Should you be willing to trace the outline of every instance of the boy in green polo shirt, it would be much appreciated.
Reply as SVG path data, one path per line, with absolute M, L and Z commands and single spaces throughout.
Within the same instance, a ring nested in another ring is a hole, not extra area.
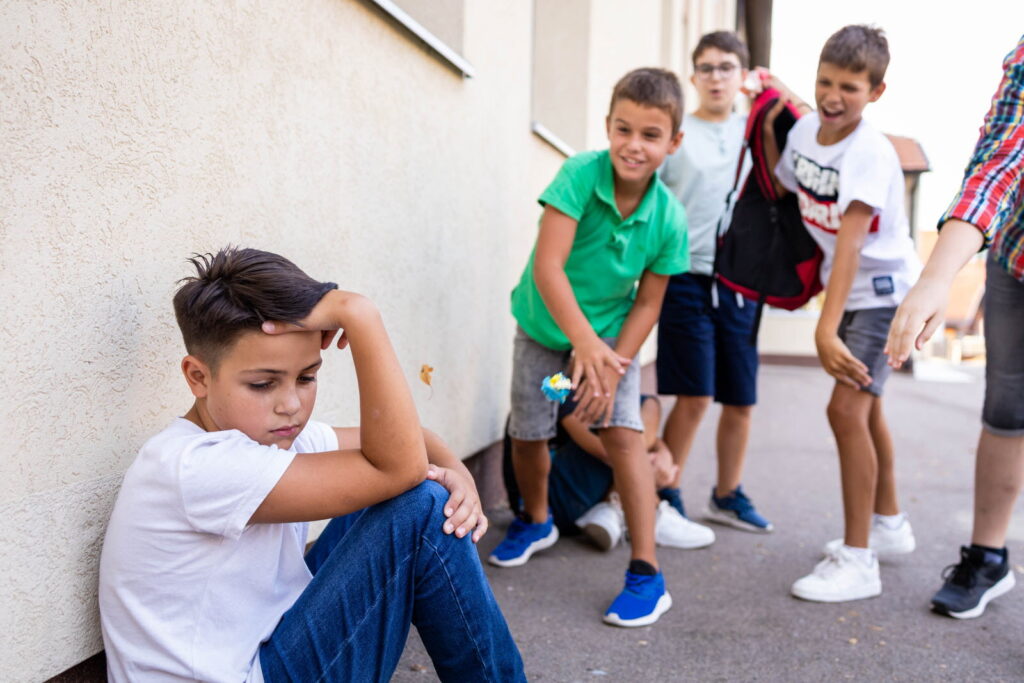
M 512 296 L 512 312 L 519 325 L 514 344 L 511 422 L 514 470 L 523 501 L 522 511 L 488 560 L 493 564 L 507 567 L 525 564 L 533 553 L 553 545 L 559 536 L 548 507 L 547 484 L 550 462 L 548 440 L 555 435 L 559 404 L 546 399 L 540 388 L 543 378 L 568 369 L 578 404 L 575 416 L 596 428 L 609 457 L 631 535 L 632 553 L 624 588 L 604 615 L 605 622 L 623 627 L 653 624 L 672 604 L 656 560 L 654 532 L 657 498 L 642 436 L 637 353 L 657 320 L 669 277 L 689 268 L 685 211 L 656 175 L 657 168 L 681 143 L 682 92 L 677 77 L 667 70 L 644 68 L 629 72 L 614 87 L 607 122 L 609 150 L 581 153 L 567 160 L 539 200 L 544 208 L 535 249 Z

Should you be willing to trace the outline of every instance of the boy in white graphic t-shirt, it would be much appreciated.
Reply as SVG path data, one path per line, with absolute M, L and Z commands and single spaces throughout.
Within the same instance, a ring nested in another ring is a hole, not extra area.
M 781 157 L 774 139 L 773 121 L 788 97 L 784 97 L 765 122 L 766 145 L 780 191 L 796 192 L 805 226 L 825 254 L 820 273 L 827 290 L 815 337 L 820 363 L 837 380 L 827 410 L 839 452 L 846 536 L 825 545 L 825 557 L 810 574 L 793 583 L 792 594 L 811 601 L 836 602 L 872 597 L 881 593 L 877 556 L 911 552 L 916 545 L 908 519 L 899 511 L 894 480 L 892 440 L 882 411 L 881 391 L 889 372 L 884 351 L 888 328 L 898 305 L 920 272 L 903 204 L 904 182 L 896 151 L 885 136 L 861 118 L 864 107 L 882 96 L 889 51 L 883 31 L 865 26 L 846 26 L 828 39 L 820 55 L 815 91 L 817 111 L 801 118 L 789 133 Z M 772 84 L 789 94 L 775 78 Z

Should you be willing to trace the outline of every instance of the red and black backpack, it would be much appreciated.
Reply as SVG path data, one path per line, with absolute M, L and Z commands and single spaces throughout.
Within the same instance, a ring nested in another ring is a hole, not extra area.
M 714 265 L 715 275 L 726 287 L 758 303 L 752 337 L 755 341 L 764 304 L 793 311 L 803 305 L 822 289 L 819 274 L 823 254 L 803 225 L 796 195 L 791 193 L 778 197 L 764 150 L 764 119 L 781 96 L 777 90 L 768 88 L 755 99 L 748 118 L 744 146 L 739 159 L 732 195 L 739 181 L 747 151 L 751 153 L 752 167 L 735 203 L 728 229 L 718 236 Z M 792 105 L 787 105 L 774 121 L 774 130 L 780 153 L 784 149 L 788 133 L 800 115 Z

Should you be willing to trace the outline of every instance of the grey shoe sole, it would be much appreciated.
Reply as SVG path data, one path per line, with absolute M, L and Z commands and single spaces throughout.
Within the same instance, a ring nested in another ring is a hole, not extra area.
M 735 513 L 717 508 L 709 505 L 705 510 L 703 516 L 705 520 L 719 524 L 728 526 L 753 533 L 771 533 L 775 527 L 771 523 L 765 528 L 759 527 L 744 521 L 738 518 Z

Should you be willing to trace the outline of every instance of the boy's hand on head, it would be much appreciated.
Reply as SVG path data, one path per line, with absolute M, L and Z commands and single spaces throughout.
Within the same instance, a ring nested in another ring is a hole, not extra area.
M 427 478 L 438 482 L 448 490 L 450 495 L 444 509 L 446 519 L 443 524 L 443 532 L 461 538 L 472 531 L 471 539 L 475 544 L 487 531 L 488 521 L 483 512 L 476 486 L 471 477 L 452 469 L 430 464 L 427 471 Z
M 318 330 L 322 332 L 321 349 L 327 349 L 337 336 L 337 348 L 344 349 L 348 344 L 348 338 L 344 331 L 348 323 L 359 316 L 380 315 L 371 300 L 357 293 L 340 290 L 332 290 L 323 296 L 306 317 L 296 323 L 277 321 L 267 321 L 262 324 L 262 331 L 267 334 L 280 334 L 301 331 Z
M 819 359 L 826 372 L 840 382 L 856 389 L 872 384 L 867 366 L 853 355 L 837 334 L 817 334 L 815 340 Z
M 919 351 L 942 323 L 949 298 L 949 284 L 946 280 L 923 277 L 911 289 L 895 313 L 889 332 L 884 352 L 889 355 L 889 365 L 898 369 L 908 359 L 913 347 Z

